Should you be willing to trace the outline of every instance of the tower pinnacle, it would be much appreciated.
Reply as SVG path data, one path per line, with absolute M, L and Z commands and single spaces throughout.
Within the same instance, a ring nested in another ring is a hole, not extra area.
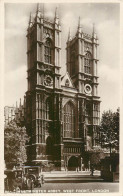
M 95 23 L 93 23 L 93 35 L 95 32 Z
M 37 4 L 37 13 L 41 11 L 40 8 L 40 4 L 38 2 Z
M 55 16 L 54 20 L 55 24 L 57 24 L 58 26 L 59 22 L 58 11 L 58 10 L 57 6 L 55 12 Z
M 43 11 L 42 11 L 39 3 L 37 5 L 37 9 L 36 14 L 39 18 L 42 17 L 40 18 L 44 18 L 44 3 L 43 6 Z
M 29 25 L 29 27 L 32 23 L 32 17 L 31 12 L 30 12 Z
M 79 17 L 78 24 L 78 28 L 77 32 L 81 33 L 81 24 L 80 15 Z
M 21 105 L 21 97 L 20 99 L 20 107 Z
M 94 38 L 98 37 L 96 36 L 95 27 L 95 23 L 93 23 L 93 30 L 92 34 Z
M 58 14 L 58 8 L 56 6 L 55 13 L 55 19 L 59 19 Z
M 80 21 L 80 17 L 79 15 L 78 25 L 78 29 L 81 28 Z
M 70 29 L 69 27 L 68 37 L 68 41 L 72 40 L 71 39 L 71 34 Z

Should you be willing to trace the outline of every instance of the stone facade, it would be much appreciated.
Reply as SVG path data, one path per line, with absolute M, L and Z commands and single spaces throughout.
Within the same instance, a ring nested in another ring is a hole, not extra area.
M 17 103 L 16 101 L 16 106 L 5 106 L 4 109 L 4 126 L 5 126 L 12 122 L 11 121 L 15 120 L 19 127 L 20 126 L 25 126 L 25 122 L 26 110 L 26 99 L 24 95 L 24 100 L 22 105 L 21 100 L 20 98 L 20 102 L 18 107 Z
M 92 148 L 93 146 L 98 145 L 98 131 L 100 116 L 100 99 L 98 95 L 98 75 L 97 71 L 98 67 L 98 59 L 97 55 L 98 39 L 93 29 L 92 35 L 88 35 L 83 32 L 79 21 L 77 32 L 74 38 L 71 38 L 70 33 L 68 37 L 66 50 L 67 54 L 67 73 L 62 77 L 60 72 L 61 66 L 61 27 L 58 15 L 57 8 L 55 14 L 54 21 L 50 21 L 43 16 L 38 6 L 35 18 L 33 20 L 30 15 L 29 26 L 27 32 L 27 43 L 28 47 L 27 51 L 28 65 L 28 90 L 26 93 L 26 109 L 27 113 L 26 118 L 26 126 L 31 139 L 28 149 L 30 155 L 29 158 L 34 161 L 47 161 L 52 162 L 57 166 L 62 168 L 66 166 L 72 167 L 72 161 L 75 166 L 80 165 L 80 161 L 81 157 L 84 157 L 84 152 Z
M 29 144 L 27 147 L 29 161 L 38 162 L 51 162 L 62 169 L 66 167 L 72 168 L 73 167 L 81 167 L 82 161 L 84 161 L 84 153 L 89 150 L 94 146 L 98 145 L 99 137 L 100 109 L 100 98 L 98 95 L 98 58 L 97 56 L 98 40 L 97 36 L 93 28 L 92 36 L 84 33 L 79 22 L 76 34 L 72 39 L 69 31 L 68 39 L 66 44 L 67 62 L 66 61 L 67 69 L 66 75 L 62 76 L 60 70 L 62 65 L 61 64 L 61 32 L 62 28 L 60 24 L 57 9 L 53 21 L 48 20 L 43 14 L 38 5 L 35 17 L 32 19 L 31 14 L 27 33 L 27 56 L 28 62 L 27 73 L 28 89 L 26 93 L 26 98 L 24 106 L 24 118 L 27 131 L 31 139 Z
M 11 121 L 15 119 L 15 112 L 16 108 L 13 106 L 14 107 L 6 106 L 4 108 L 4 124 L 5 126 L 11 122 Z

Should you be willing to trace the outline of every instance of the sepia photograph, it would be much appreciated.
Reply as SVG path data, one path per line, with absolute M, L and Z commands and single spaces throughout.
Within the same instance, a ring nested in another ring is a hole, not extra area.
M 41 2 L 30 2 L 26 3 L 22 2 L 4 2 L 3 8 L 4 12 L 4 106 L 4 186 L 3 193 L 19 194 L 26 193 L 31 194 L 50 193 L 54 194 L 63 193 L 67 194 L 70 193 L 82 194 L 87 193 L 102 193 L 106 194 L 111 193 L 120 193 L 120 164 L 119 160 L 120 156 L 120 124 L 119 120 L 120 116 L 121 81 L 120 60 L 120 8 L 121 4 L 118 2 L 93 2 L 89 1 L 58 3 L 52 3 L 43 1 Z

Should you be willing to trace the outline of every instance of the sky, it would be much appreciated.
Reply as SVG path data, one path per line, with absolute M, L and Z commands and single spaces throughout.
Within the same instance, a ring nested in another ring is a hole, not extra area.
M 74 36 L 77 30 L 79 15 L 81 20 L 81 24 L 84 32 L 92 34 L 93 22 L 95 25 L 95 29 L 99 42 L 98 52 L 99 56 L 98 70 L 99 76 L 99 94 L 101 101 L 101 112 L 111 109 L 112 111 L 116 111 L 120 104 L 120 41 L 120 7 L 118 3 L 62 3 L 58 4 L 52 3 L 44 3 L 44 9 L 45 17 L 49 18 L 54 19 L 55 12 L 55 8 L 58 7 L 59 16 L 62 29 L 62 63 L 61 74 L 63 75 L 66 70 L 66 53 L 65 48 L 69 30 L 70 27 L 71 32 L 71 36 Z M 27 89 L 27 58 L 26 54 L 27 50 L 27 43 L 26 36 L 30 12 L 35 14 L 36 10 L 37 4 L 33 3 L 5 3 L 5 15 L 4 20 L 5 24 L 4 33 L 4 59 L 5 65 L 4 70 L 5 74 L 4 79 L 4 106 L 11 106 L 16 105 L 16 100 L 19 104 L 20 97 L 23 101 L 23 97 Z

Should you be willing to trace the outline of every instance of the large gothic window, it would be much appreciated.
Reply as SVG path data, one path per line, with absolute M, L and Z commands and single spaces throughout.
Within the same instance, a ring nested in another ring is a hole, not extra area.
M 63 119 L 64 121 L 64 137 L 70 138 L 74 138 L 75 136 L 75 109 L 74 105 L 70 102 L 68 102 L 64 107 L 64 111 L 63 109 L 64 115 Z
M 84 62 L 85 60 L 84 65 L 84 69 L 85 73 L 91 74 L 91 66 L 92 62 L 91 57 L 91 53 L 89 52 L 87 52 L 85 56 Z
M 86 123 L 91 124 L 92 118 L 92 104 L 88 101 L 87 100 L 85 107 L 85 109 L 86 121 L 87 119 Z
M 51 39 L 47 38 L 45 44 L 45 52 L 44 50 L 45 56 L 45 61 L 46 63 L 50 63 L 51 65 L 52 61 L 52 43 Z

